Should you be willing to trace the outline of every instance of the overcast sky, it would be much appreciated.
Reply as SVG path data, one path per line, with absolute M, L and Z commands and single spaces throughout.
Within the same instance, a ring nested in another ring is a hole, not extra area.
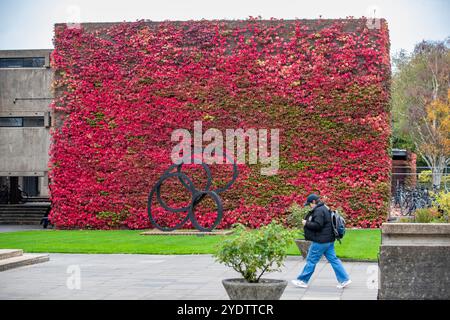
M 92 22 L 135 21 L 141 19 L 148 19 L 156 21 L 167 20 L 213 19 L 244 19 L 250 16 L 261 16 L 264 20 L 272 17 L 285 19 L 302 18 L 336 18 L 373 16 L 374 8 L 376 17 L 386 18 L 389 24 L 392 54 L 401 49 L 411 51 L 416 43 L 424 39 L 431 40 L 443 40 L 450 35 L 450 0 L 346 0 L 336 1 L 314 0 L 303 1 L 297 0 L 290 1 L 284 0 L 223 0 L 219 1 L 209 0 L 149 0 L 145 1 L 131 0 L 60 0 L 56 1 L 46 0 L 0 0 L 0 49 L 31 49 L 52 48 L 53 24 L 58 22 Z

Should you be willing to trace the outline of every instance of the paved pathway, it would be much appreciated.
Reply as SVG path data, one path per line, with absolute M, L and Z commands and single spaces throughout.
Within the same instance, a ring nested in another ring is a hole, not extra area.
M 45 230 L 47 229 L 43 229 L 43 227 L 39 225 L 0 225 L 0 233 L 7 232 L 25 231 L 30 230 Z
M 236 272 L 216 262 L 211 255 L 172 255 L 102 254 L 50 254 L 50 262 L 0 272 L 0 299 L 228 299 L 220 279 L 238 277 Z M 344 264 L 353 281 L 352 285 L 344 290 L 336 288 L 336 281 L 330 265 L 323 260 L 318 265 L 308 289 L 298 288 L 289 283 L 281 299 L 377 299 L 376 282 L 377 263 L 366 263 L 348 262 Z M 304 260 L 299 257 L 288 257 L 281 273 L 266 274 L 268 278 L 294 279 L 304 265 Z M 76 288 L 78 271 L 80 275 L 80 289 Z

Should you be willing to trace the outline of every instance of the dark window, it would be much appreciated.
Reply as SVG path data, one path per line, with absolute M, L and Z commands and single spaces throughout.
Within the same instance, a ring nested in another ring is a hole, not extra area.
M 45 58 L 43 57 L 32 57 L 28 58 L 0 58 L 0 68 L 39 68 L 44 67 L 45 63 Z
M 44 127 L 44 117 L 24 117 L 23 120 L 23 126 L 26 127 Z
M 44 117 L 0 117 L 0 127 L 44 127 Z
M 22 127 L 23 125 L 23 118 L 5 117 L 0 117 L 0 127 Z

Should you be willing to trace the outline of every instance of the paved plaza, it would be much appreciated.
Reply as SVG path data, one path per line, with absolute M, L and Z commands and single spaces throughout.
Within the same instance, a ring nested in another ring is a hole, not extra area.
M 36 230 L 40 231 L 43 230 L 51 230 L 49 229 L 43 229 L 43 227 L 38 225 L 0 225 L 0 233 L 9 232 L 25 231 Z
M 229 299 L 221 283 L 221 279 L 238 277 L 237 273 L 227 267 L 215 262 L 211 255 L 149 255 L 127 254 L 50 254 L 50 261 L 0 272 L 0 299 L 203 299 Z M 308 289 L 297 288 L 290 283 L 291 279 L 295 279 L 305 262 L 301 257 L 289 256 L 281 273 L 269 273 L 265 277 L 289 280 L 288 286 L 281 299 L 377 299 L 377 263 L 345 262 L 344 264 L 353 281 L 350 287 L 343 289 L 336 289 L 337 283 L 330 265 L 324 259 L 319 263 Z

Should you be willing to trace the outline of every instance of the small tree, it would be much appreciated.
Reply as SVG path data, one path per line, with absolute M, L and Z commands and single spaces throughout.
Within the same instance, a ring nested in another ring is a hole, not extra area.
M 241 224 L 235 225 L 234 230 L 235 234 L 220 244 L 218 250 L 214 255 L 218 261 L 232 268 L 236 271 L 241 274 L 246 281 L 252 283 L 257 283 L 265 272 L 269 272 L 278 271 L 287 255 L 287 248 L 291 245 L 293 238 L 293 233 L 285 228 L 280 224 L 272 221 L 270 224 L 257 230 L 248 230 Z

